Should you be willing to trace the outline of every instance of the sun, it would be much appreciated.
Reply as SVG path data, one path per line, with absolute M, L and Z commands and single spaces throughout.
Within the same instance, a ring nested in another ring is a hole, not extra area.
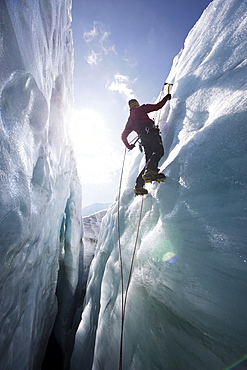
M 110 141 L 109 129 L 106 128 L 106 124 L 104 119 L 100 113 L 92 109 L 84 108 L 79 110 L 74 110 L 70 124 L 70 134 L 77 162 L 78 173 L 82 184 L 94 184 L 100 182 L 109 182 L 113 172 L 120 168 L 121 159 L 119 153 L 113 152 L 111 140 Z

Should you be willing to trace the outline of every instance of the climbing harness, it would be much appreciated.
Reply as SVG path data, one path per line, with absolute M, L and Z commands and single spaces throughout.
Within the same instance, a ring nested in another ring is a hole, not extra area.
M 124 297 L 123 276 L 123 263 L 121 247 L 120 238 L 120 199 L 122 182 L 124 165 L 125 161 L 126 153 L 126 147 L 125 149 L 120 179 L 118 199 L 118 218 L 117 216 L 118 224 L 118 239 L 119 255 L 120 263 L 121 285 L 121 308 L 122 312 L 121 321 L 121 330 L 120 341 L 119 364 L 119 370 L 122 370 L 123 362 L 123 338 L 124 324 L 126 309 L 128 292 L 131 280 L 132 273 L 134 264 L 134 260 L 136 252 L 138 241 L 140 226 L 142 215 L 144 197 L 142 197 L 138 224 L 137 229 L 136 237 L 132 257 L 129 274 L 125 292 L 125 296 Z
M 156 128 L 154 124 L 154 122 L 150 123 L 149 122 L 146 126 L 141 128 L 139 132 L 139 139 L 140 137 L 140 136 L 144 134 L 148 134 L 150 130 L 151 129 L 152 129 Z
M 141 139 L 139 135 L 131 141 L 132 143 L 133 141 L 134 146 L 138 141 L 140 152 L 143 152 L 141 141 Z

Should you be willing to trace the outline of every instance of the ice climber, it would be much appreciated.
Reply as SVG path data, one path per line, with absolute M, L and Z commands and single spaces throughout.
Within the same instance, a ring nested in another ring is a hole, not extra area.
M 158 128 L 155 126 L 154 121 L 149 118 L 147 113 L 161 109 L 165 105 L 166 101 L 171 99 L 171 95 L 167 94 L 161 101 L 156 104 L 144 104 L 140 106 L 138 101 L 136 99 L 132 99 L 128 102 L 130 110 L 130 114 L 121 138 L 126 147 L 131 151 L 135 146 L 134 144 L 130 144 L 127 139 L 128 135 L 133 131 L 137 133 L 141 141 L 141 145 L 143 146 L 145 154 L 146 164 L 138 176 L 136 180 L 134 191 L 136 195 L 143 195 L 149 193 L 144 187 L 145 182 L 158 181 L 162 181 L 165 179 L 165 175 L 161 172 L 159 172 L 158 163 L 161 158 L 164 154 L 164 150 L 161 136 Z

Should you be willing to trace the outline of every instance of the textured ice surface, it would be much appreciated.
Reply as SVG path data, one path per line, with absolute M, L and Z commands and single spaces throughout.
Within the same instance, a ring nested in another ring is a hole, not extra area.
M 83 246 L 84 253 L 83 255 L 84 259 L 83 284 L 83 288 L 85 292 L 87 279 L 88 277 L 88 273 L 92 260 L 94 256 L 100 230 L 102 220 L 108 210 L 102 210 L 91 215 L 82 218 L 83 234 Z
M 72 149 L 69 141 L 67 127 L 71 109 L 73 56 L 70 17 L 70 0 L 60 1 L 27 1 L 3 0 L 0 5 L 1 40 L 0 45 L 0 151 L 0 258 L 1 262 L 0 277 L 0 369 L 39 369 L 48 340 L 56 318 L 56 337 L 63 350 L 66 362 L 74 328 L 73 316 L 76 308 L 75 292 L 80 288 L 82 274 L 79 270 L 81 235 L 81 189 L 77 177 Z
M 167 177 L 164 183 L 146 185 L 149 193 L 144 199 L 143 210 L 134 269 L 128 295 L 124 329 L 123 354 L 123 369 L 196 370 L 201 369 L 216 370 L 223 369 L 242 358 L 246 354 L 247 332 L 246 318 L 247 308 L 247 281 L 246 223 L 247 161 L 246 147 L 247 139 L 247 106 L 246 97 L 247 53 L 246 1 L 232 0 L 213 0 L 187 37 L 183 48 L 175 59 L 167 81 L 173 83 L 172 100 L 164 107 L 159 124 L 161 128 L 166 153 L 160 164 Z M 96 255 L 91 266 L 86 298 L 80 326 L 77 333 L 71 369 L 118 369 L 121 319 L 121 286 L 119 260 L 117 217 L 117 204 L 108 211 L 103 220 Z M 136 235 L 141 202 L 141 197 L 133 196 L 133 185 L 138 172 L 144 163 L 139 153 L 129 173 L 128 181 L 120 200 L 120 228 L 124 278 L 124 287 L 126 287 Z

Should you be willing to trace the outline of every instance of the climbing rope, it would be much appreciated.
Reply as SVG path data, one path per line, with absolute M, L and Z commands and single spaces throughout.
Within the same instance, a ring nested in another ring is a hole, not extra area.
M 131 264 L 128 281 L 127 283 L 125 296 L 124 305 L 124 312 L 123 310 L 124 315 L 125 315 L 127 300 L 128 289 L 129 289 L 131 278 L 134 264 L 134 260 L 136 252 L 136 250 L 138 242 L 139 233 L 141 220 L 143 207 L 143 203 L 144 197 L 142 196 L 141 206 L 140 211 L 139 219 L 138 223 L 137 230 L 136 238 L 133 252 L 132 257 Z
M 117 216 L 118 224 L 118 241 L 119 255 L 120 263 L 121 285 L 121 313 L 122 311 L 121 318 L 121 331 L 120 342 L 119 365 L 119 370 L 122 370 L 123 358 L 123 335 L 124 323 L 126 308 L 128 292 L 130 284 L 133 269 L 136 250 L 138 242 L 139 232 L 142 214 L 144 197 L 142 197 L 140 212 L 135 243 L 133 251 L 131 263 L 129 275 L 124 298 L 124 289 L 123 282 L 124 284 L 123 273 L 123 263 L 121 247 L 120 238 L 120 199 L 124 166 L 126 154 L 126 147 L 125 149 L 120 179 L 118 198 L 118 218 Z
M 122 313 L 121 327 L 120 346 L 119 365 L 119 370 L 122 370 L 123 362 L 123 339 L 124 323 L 125 317 L 128 292 L 131 280 L 135 257 L 139 234 L 140 226 L 142 215 L 144 197 L 142 196 L 141 206 L 140 211 L 136 237 L 132 257 L 129 275 L 127 284 L 126 289 L 124 301 Z
M 121 297 L 122 295 L 121 301 L 122 311 L 123 313 L 124 303 L 124 298 L 123 279 L 123 269 L 122 256 L 120 240 L 120 202 L 121 190 L 123 174 L 124 165 L 126 156 L 127 148 L 125 147 L 124 155 L 123 159 L 122 168 L 121 172 L 119 185 L 118 200 L 118 210 L 117 214 L 118 226 L 118 243 L 119 253 L 120 265 L 121 283 Z

